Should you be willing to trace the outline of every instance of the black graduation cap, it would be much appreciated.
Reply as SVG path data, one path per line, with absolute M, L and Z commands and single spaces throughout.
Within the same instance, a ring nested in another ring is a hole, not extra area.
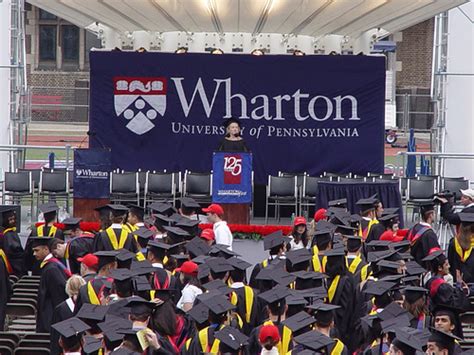
M 113 215 L 116 217 L 124 215 L 128 212 L 129 209 L 125 206 L 120 204 L 110 204 L 109 206 Z
M 424 288 L 416 286 L 408 286 L 403 289 L 405 296 L 405 300 L 410 304 L 412 304 L 424 296 L 428 293 L 428 290 Z
M 144 314 L 151 313 L 153 309 L 156 305 L 157 304 L 149 301 L 148 301 L 141 297 L 137 296 L 132 296 L 127 298 L 127 306 L 130 307 L 132 315 L 133 314 Z
M 233 270 L 234 268 L 229 264 L 225 258 L 221 257 L 211 257 L 205 261 L 206 265 L 208 265 L 211 271 L 215 273 L 221 273 Z
M 177 262 L 178 267 L 182 267 L 181 266 L 185 261 L 189 260 L 189 256 L 185 254 L 171 254 L 173 255 L 169 255 L 177 261 Z
M 282 268 L 278 266 L 271 265 L 267 267 L 260 270 L 256 277 L 256 280 L 264 280 L 268 281 L 270 280 L 282 286 L 286 286 L 293 282 L 297 277 L 287 272 Z
M 370 262 L 374 262 L 376 263 L 382 260 L 385 260 L 391 258 L 397 252 L 394 250 L 382 250 L 380 251 L 372 251 L 368 253 L 367 257 L 367 261 Z
M 397 222 L 399 218 L 399 215 L 397 214 L 392 214 L 388 215 L 384 215 L 377 220 L 385 226 L 388 226 Z
M 185 247 L 191 257 L 196 257 L 202 255 L 207 255 L 211 249 L 211 247 L 203 240 L 199 237 L 195 237 L 187 243 Z
M 140 219 L 143 219 L 145 212 L 145 211 L 144 207 L 134 204 L 128 204 L 127 206 L 129 209 L 129 211 L 138 216 L 142 218 Z
M 209 276 L 210 272 L 210 267 L 205 263 L 201 263 L 203 264 L 199 264 L 198 269 L 198 273 L 197 277 L 200 281 L 201 280 Z
M 369 249 L 370 250 L 375 251 L 379 251 L 388 249 L 391 243 L 390 241 L 382 240 L 373 240 L 366 244 L 366 245 Z
M 383 277 L 379 279 L 380 281 L 397 282 L 397 283 L 403 278 L 403 274 L 392 274 Z
M 424 202 L 419 205 L 420 214 L 423 215 L 428 212 L 433 211 L 434 211 L 435 207 L 434 203 L 431 201 L 427 202 Z
M 200 255 L 200 256 L 193 258 L 192 261 L 199 265 L 203 264 L 205 263 L 207 259 L 211 258 L 211 256 L 207 255 Z
M 408 333 L 404 328 L 395 330 L 396 338 L 392 342 L 392 344 L 401 350 L 404 354 L 408 354 L 413 353 L 418 350 L 419 351 L 423 351 L 422 347 L 423 344 L 418 336 L 414 333 Z
M 406 240 L 402 240 L 402 241 L 392 243 L 391 245 L 393 249 L 399 251 L 399 252 L 404 251 L 404 250 L 409 248 L 410 244 L 410 241 Z
M 65 225 L 65 230 L 70 230 L 74 229 L 79 228 L 80 222 L 83 220 L 80 218 L 76 218 L 70 217 L 65 219 L 61 222 Z
M 209 309 L 209 311 L 217 315 L 225 313 L 235 308 L 233 304 L 228 301 L 227 297 L 223 296 L 217 291 L 213 291 L 203 294 L 198 297 L 201 302 Z
M 192 236 L 189 233 L 181 228 L 177 227 L 163 226 L 163 227 L 167 232 L 167 236 L 173 240 L 174 241 L 180 241 L 184 239 L 188 239 Z
M 474 213 L 460 212 L 458 214 L 461 224 L 466 225 L 474 224 Z
M 47 202 L 49 203 L 42 204 L 38 207 L 40 211 L 44 214 L 52 213 L 53 212 L 57 212 L 57 211 L 59 208 L 57 204 L 53 202 Z
M 322 287 L 315 287 L 308 289 L 301 290 L 297 290 L 298 294 L 311 302 L 314 300 L 321 300 L 327 297 L 327 291 L 325 287 L 321 286 Z
M 398 273 L 398 269 L 400 268 L 400 263 L 383 259 L 384 260 L 380 260 L 376 265 L 381 269 L 384 269 L 389 271 L 391 272 Z
M 209 252 L 209 255 L 214 256 L 221 256 L 227 259 L 233 256 L 240 256 L 239 254 L 229 249 L 227 245 L 219 244 L 213 244 Z
M 96 305 L 91 304 L 87 303 L 84 303 L 80 309 L 76 316 L 77 317 L 83 320 L 89 321 L 93 321 L 95 324 L 102 321 L 104 318 L 108 310 L 108 306 Z
M 293 266 L 297 264 L 311 260 L 312 256 L 311 252 L 308 249 L 304 248 L 303 248 L 295 250 L 291 250 L 286 253 L 286 257 L 290 262 Z
M 204 322 L 208 321 L 209 315 L 209 310 L 207 306 L 202 303 L 197 303 L 199 304 L 194 304 L 193 306 L 187 313 L 196 323 L 201 324 L 206 323 Z
M 134 276 L 132 280 L 132 285 L 134 292 L 139 292 L 148 291 L 152 289 L 152 288 L 149 281 L 146 276 Z
M 186 207 L 187 208 L 194 208 L 192 209 L 200 208 L 200 206 L 193 198 L 187 197 L 180 197 L 179 200 L 182 206 Z
M 225 284 L 222 280 L 218 279 L 211 281 L 202 285 L 202 286 L 205 290 L 210 291 L 214 290 L 219 292 L 220 294 L 225 295 L 232 293 L 232 289 Z
M 384 281 L 376 281 L 369 283 L 364 291 L 367 295 L 368 294 L 376 296 L 381 296 L 385 293 L 389 291 L 395 286 L 396 286 L 396 283 L 392 282 Z
M 380 325 L 383 333 L 394 332 L 401 327 L 406 327 L 410 326 L 410 320 L 409 313 L 403 313 L 398 316 L 381 321 Z
M 125 319 L 128 319 L 131 309 L 130 311 L 130 307 L 127 306 L 127 300 L 125 299 L 120 299 L 116 301 L 109 304 L 106 316 L 110 316 L 111 315 Z
M 359 199 L 356 203 L 357 207 L 358 205 L 361 213 L 365 213 L 371 210 L 375 209 L 375 205 L 378 200 L 376 198 L 371 197 L 367 198 Z
M 126 249 L 119 249 L 117 254 L 116 257 L 115 257 L 119 264 L 120 264 L 119 267 L 121 267 L 124 265 L 128 265 L 127 262 L 132 262 L 130 261 L 136 258 L 136 254 L 135 254 L 130 251 Z
M 340 306 L 319 302 L 318 302 L 311 305 L 307 306 L 307 308 L 316 310 L 316 320 L 322 323 L 326 324 L 330 322 L 330 321 L 334 319 L 334 312 L 335 310 L 340 308 Z
M 124 335 L 117 332 L 120 330 L 131 329 L 133 325 L 133 322 L 127 319 L 125 319 L 112 315 L 106 315 L 104 322 L 98 324 L 98 326 L 103 333 L 106 339 L 111 342 L 115 342 L 123 340 Z
M 95 336 L 84 336 L 83 338 L 83 342 L 82 349 L 85 354 L 96 354 L 101 348 L 102 350 L 102 339 L 94 337 Z
M 177 291 L 176 289 L 172 289 L 168 288 L 169 289 L 160 289 L 154 290 L 155 292 L 155 298 L 157 298 L 165 302 L 172 299 L 176 293 Z
M 308 349 L 318 352 L 325 349 L 329 348 L 330 346 L 334 344 L 335 340 L 322 334 L 322 333 L 313 330 L 300 335 L 295 337 L 293 340 L 297 343 L 303 346 Z
M 91 328 L 90 326 L 77 317 L 73 317 L 54 324 L 51 327 L 57 331 L 62 337 L 69 338 L 75 336 Z
M 164 214 L 171 215 L 175 210 L 173 206 L 171 204 L 163 202 L 158 202 L 154 202 L 149 205 L 147 207 L 153 211 L 157 212 L 160 214 Z
M 297 306 L 301 305 L 302 306 L 306 306 L 308 303 L 308 301 L 301 295 L 297 292 L 296 291 L 292 291 L 285 299 L 286 299 L 286 304 L 289 306 Z
M 378 316 L 382 321 L 394 318 L 399 316 L 403 314 L 407 314 L 409 312 L 408 311 L 401 307 L 398 303 L 394 302 L 393 302 L 388 305 L 380 312 L 379 311 Z
M 345 256 L 345 252 L 343 248 L 335 248 L 337 249 L 332 249 L 325 252 L 324 255 L 328 257 L 328 258 L 333 257 L 343 257 Z
M 154 234 L 154 232 L 149 229 L 145 227 L 140 227 L 139 229 L 133 232 L 133 234 L 142 239 L 149 240 L 153 238 Z
M 194 230 L 201 222 L 198 220 L 194 220 L 187 218 L 182 218 L 174 224 L 176 225 L 176 226 L 186 230 L 186 231 L 190 232 Z
M 248 269 L 248 268 L 253 265 L 249 263 L 244 260 L 237 257 L 234 257 L 227 259 L 227 262 L 237 270 L 244 271 Z
M 157 227 L 164 226 L 171 226 L 175 221 L 173 218 L 166 215 L 159 214 L 155 214 L 154 216 L 155 218 L 153 224 L 157 226 Z
M 406 263 L 406 269 L 407 274 L 411 276 L 414 275 L 420 275 L 425 273 L 427 271 L 415 261 L 410 261 Z
M 284 320 L 282 323 L 286 326 L 291 330 L 292 330 L 293 334 L 299 331 L 303 330 L 316 322 L 316 319 L 304 311 L 301 311 L 290 317 Z
M 115 269 L 110 272 L 110 277 L 117 281 L 122 281 L 131 280 L 131 279 L 134 275 L 134 273 L 128 269 L 124 268 L 117 268 L 119 269 Z
M 233 352 L 237 351 L 247 344 L 248 337 L 235 328 L 230 326 L 225 326 L 220 331 L 213 333 L 216 339 L 220 340 L 220 349 L 222 353 Z
M 273 288 L 258 295 L 258 297 L 265 301 L 268 304 L 274 303 L 283 300 L 289 295 L 290 295 L 290 292 L 286 287 L 282 286 L 278 286 Z
M 148 274 L 153 272 L 156 271 L 157 267 L 154 267 L 151 262 L 147 260 L 143 260 L 139 261 L 137 260 L 133 260 L 130 269 L 134 275 L 135 276 Z
M 281 230 L 278 230 L 264 237 L 263 242 L 264 240 L 264 250 L 269 250 L 273 248 L 288 242 L 290 241 L 290 237 L 284 236 Z
M 328 201 L 328 207 L 335 207 L 346 208 L 347 206 L 347 199 L 345 198 L 341 198 L 343 199 L 339 199 Z
M 419 285 L 420 283 L 420 276 L 418 275 L 415 275 L 411 276 L 403 277 L 401 280 L 404 285 Z
M 28 239 L 32 244 L 32 248 L 39 246 L 47 246 L 49 247 L 53 239 L 54 238 L 46 237 L 41 237 L 37 236 L 33 237 L 30 236 Z
M 428 340 L 430 342 L 435 342 L 441 344 L 445 347 L 452 350 L 456 341 L 461 341 L 462 339 L 454 335 L 455 334 L 445 332 L 441 330 L 430 327 L 430 330 L 431 334 Z
M 326 277 L 323 273 L 311 271 L 299 271 L 291 273 L 298 279 L 306 280 L 310 279 L 313 280 L 318 279 L 322 279 Z

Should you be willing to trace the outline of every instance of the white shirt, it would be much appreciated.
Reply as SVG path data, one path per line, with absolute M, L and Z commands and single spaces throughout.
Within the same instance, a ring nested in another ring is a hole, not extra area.
M 303 249 L 304 247 L 304 245 L 301 239 L 299 242 L 295 242 L 295 240 L 293 236 L 291 234 L 290 239 L 290 250 L 296 250 Z
M 246 285 L 242 282 L 235 282 L 233 283 L 232 283 L 230 287 L 234 289 L 242 288 Z
M 160 263 L 152 263 L 152 266 L 155 267 L 163 269 L 163 265 Z
M 182 310 L 185 303 L 194 303 L 194 301 L 198 295 L 202 294 L 202 290 L 199 288 L 193 285 L 188 284 L 183 288 L 182 293 L 182 295 L 178 302 L 176 307 Z
M 263 355 L 279 355 L 279 352 L 277 348 L 273 346 L 271 350 L 267 350 L 264 348 L 262 348 L 262 350 L 260 354 Z
M 233 236 L 228 226 L 226 221 L 221 221 L 214 223 L 213 228 L 213 229 L 215 236 L 215 242 L 216 244 L 220 244 L 227 245 L 229 250 L 232 250 L 233 238 Z

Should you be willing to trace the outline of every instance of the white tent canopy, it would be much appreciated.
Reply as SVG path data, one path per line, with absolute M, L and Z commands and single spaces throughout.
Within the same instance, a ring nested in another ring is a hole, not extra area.
M 356 38 L 370 29 L 382 29 L 390 33 L 397 32 L 466 2 L 466 0 L 27 0 L 32 4 L 41 8 L 84 28 L 99 24 L 120 33 L 137 31 L 166 32 L 178 31 L 190 33 L 205 32 L 225 33 L 230 32 L 258 34 L 267 33 L 302 35 L 317 37 L 334 34 Z

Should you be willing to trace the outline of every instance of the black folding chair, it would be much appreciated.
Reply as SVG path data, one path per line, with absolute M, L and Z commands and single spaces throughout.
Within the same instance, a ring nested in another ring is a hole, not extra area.
M 111 173 L 110 188 L 111 197 L 110 198 L 113 203 L 130 202 L 135 203 L 138 205 L 140 204 L 139 197 L 139 185 L 138 174 L 134 172 L 124 172 L 120 173 Z
M 183 196 L 190 197 L 194 199 L 199 203 L 210 203 L 212 194 L 212 173 L 199 173 L 187 171 L 185 173 L 184 179 Z
M 294 206 L 295 210 L 295 213 L 298 213 L 297 177 L 290 177 L 268 176 L 268 184 L 266 188 L 267 191 L 266 196 L 266 200 L 265 223 L 269 222 L 268 221 L 268 212 L 269 206 L 275 206 L 275 217 L 279 222 L 280 218 L 280 206 Z

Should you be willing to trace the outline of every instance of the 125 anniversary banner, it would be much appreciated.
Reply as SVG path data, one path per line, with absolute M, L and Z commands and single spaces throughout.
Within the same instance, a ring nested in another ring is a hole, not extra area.
M 280 172 L 307 172 L 312 175 L 328 172 L 382 172 L 384 163 L 384 128 L 385 58 L 365 56 L 331 56 L 309 55 L 305 56 L 271 55 L 258 56 L 231 54 L 227 55 L 113 52 L 91 52 L 90 135 L 91 147 L 112 149 L 112 167 L 132 171 L 137 169 L 179 171 L 210 171 L 212 167 L 212 153 L 218 146 L 225 132 L 222 123 L 230 117 L 239 118 L 243 127 L 243 137 L 252 152 L 256 183 L 265 183 L 269 174 Z

